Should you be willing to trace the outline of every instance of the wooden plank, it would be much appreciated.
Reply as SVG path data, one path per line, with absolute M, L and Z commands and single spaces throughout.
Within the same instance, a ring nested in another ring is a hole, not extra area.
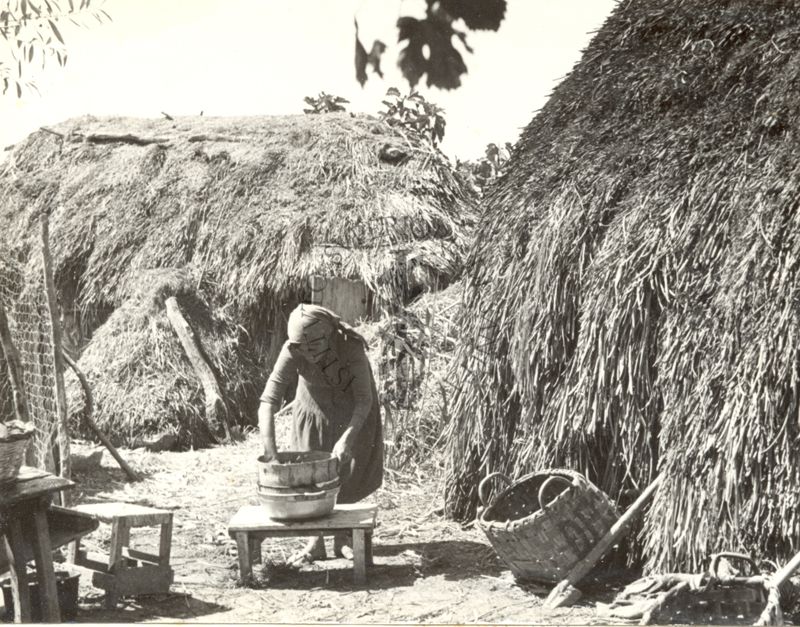
M 32 545 L 39 586 L 39 601 L 41 605 L 42 616 L 43 622 L 57 623 L 61 620 L 55 575 L 52 556 L 52 550 L 45 506 L 35 509 L 32 514 L 34 530 Z
M 42 477 L 36 477 L 25 481 L 5 484 L 0 484 L 0 509 L 5 509 L 18 504 L 26 500 L 32 499 L 62 490 L 74 487 L 75 483 L 67 479 L 48 474 Z
M 262 554 L 261 550 L 262 546 L 262 542 L 260 538 L 256 537 L 255 538 L 252 534 L 248 534 L 249 549 L 250 555 L 251 564 L 262 564 Z
M 105 523 L 111 523 L 116 519 L 125 518 L 129 528 L 148 526 L 154 526 L 168 522 L 172 517 L 171 511 L 157 509 L 132 503 L 115 502 L 113 503 L 96 503 L 76 505 L 72 509 L 92 516 Z
M 252 568 L 250 556 L 250 544 L 248 534 L 247 532 L 237 532 L 235 536 L 236 541 L 240 576 L 243 583 L 247 583 L 252 576 Z
M 159 556 L 157 555 L 134 549 L 128 547 L 124 552 L 132 559 L 147 562 L 153 565 L 161 565 L 159 560 Z
M 161 524 L 159 546 L 159 564 L 163 566 L 168 566 L 170 561 L 171 551 L 172 527 L 172 516 L 170 516 L 169 520 Z
M 365 539 L 365 550 L 366 566 L 372 566 L 374 565 L 372 545 L 372 532 L 367 531 Z
M 357 585 L 366 585 L 366 546 L 365 535 L 366 533 L 364 529 L 354 529 L 352 533 L 353 537 L 353 550 L 354 580 Z
M 68 429 L 67 405 L 64 381 L 64 373 L 65 369 L 62 350 L 62 334 L 59 307 L 56 296 L 53 278 L 52 261 L 49 242 L 49 216 L 44 212 L 40 214 L 40 227 L 43 281 L 45 288 L 47 307 L 50 320 L 54 370 L 54 391 L 56 402 L 56 411 L 58 418 L 57 440 L 56 444 L 59 457 L 58 468 L 60 476 L 68 478 L 71 476 L 70 465 L 70 451 Z M 60 494 L 61 498 L 60 505 L 68 505 L 67 494 Z
M 93 585 L 102 589 L 112 590 L 115 597 L 167 593 L 174 577 L 173 569 L 157 566 L 144 565 L 136 568 L 126 569 L 115 574 L 98 572 L 94 573 L 92 581 Z
M 107 556 L 95 553 L 87 553 L 81 550 L 77 554 L 75 564 L 78 566 L 100 572 L 108 572 Z
M 9 567 L 12 591 L 15 605 L 14 618 L 15 623 L 31 623 L 31 609 L 26 564 L 24 556 L 22 526 L 19 518 L 13 518 L 8 521 L 6 531 L 3 537 L 3 543 L 6 553 L 9 557 Z
M 68 544 L 93 531 L 98 527 L 99 523 L 95 520 L 74 515 L 71 511 L 52 505 L 46 512 L 48 527 L 50 531 L 50 542 L 53 549 Z M 33 526 L 29 525 L 23 531 L 23 559 L 27 561 L 33 560 L 32 537 L 34 531 Z M 0 573 L 6 572 L 8 565 L 7 552 L 0 547 Z M 17 511 L 18 516 L 23 515 L 25 511 Z
M 338 277 L 328 277 L 321 292 L 321 305 L 337 314 L 343 320 L 349 324 L 354 325 L 358 319 L 367 316 L 367 289 L 364 283 Z
M 299 535 L 313 535 L 317 533 L 325 534 L 337 529 L 352 529 L 356 528 L 369 529 L 374 528 L 377 511 L 377 505 L 356 505 L 338 505 L 329 516 L 317 519 L 292 521 L 277 521 L 269 518 L 264 507 L 259 505 L 251 505 L 243 506 L 233 517 L 227 527 L 231 535 L 238 531 L 281 532 L 295 533 Z
M 124 569 L 124 565 L 122 559 L 123 540 L 127 535 L 128 528 L 127 523 L 124 519 L 117 519 L 112 522 L 111 542 L 109 552 L 108 569 L 110 573 L 116 573 L 116 571 Z

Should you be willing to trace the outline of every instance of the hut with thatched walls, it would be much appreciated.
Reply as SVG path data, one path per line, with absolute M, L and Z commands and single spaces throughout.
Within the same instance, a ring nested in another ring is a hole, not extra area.
M 488 472 L 498 470 L 515 475 L 540 467 L 569 467 L 583 472 L 616 499 L 641 489 L 660 472 L 667 474 L 643 523 L 641 548 L 649 569 L 697 569 L 713 550 L 725 548 L 782 558 L 798 550 L 800 539 L 800 285 L 800 140 L 800 98 L 800 4 L 780 1 L 630 0 L 619 4 L 588 46 L 579 62 L 524 131 L 504 175 L 488 194 L 470 258 L 453 424 L 449 434 L 448 512 L 466 518 L 475 511 L 477 482 Z
M 475 197 L 443 155 L 417 134 L 366 115 L 327 114 L 277 117 L 142 119 L 84 117 L 38 131 L 14 148 L 0 172 L 0 227 L 8 246 L 25 258 L 39 247 L 36 215 L 49 213 L 55 281 L 69 338 L 90 381 L 97 389 L 97 421 L 118 442 L 129 443 L 160 428 L 179 431 L 187 443 L 199 435 L 185 431 L 203 411 L 201 383 L 189 379 L 187 358 L 164 328 L 163 303 L 172 295 L 195 321 L 210 364 L 224 390 L 235 389 L 229 408 L 240 423 L 253 423 L 255 403 L 284 336 L 285 315 L 299 302 L 315 300 L 336 307 L 348 320 L 390 312 L 423 291 L 446 286 L 459 275 L 475 211 Z M 142 391 L 159 379 L 158 393 L 143 406 L 125 391 L 141 386 Z

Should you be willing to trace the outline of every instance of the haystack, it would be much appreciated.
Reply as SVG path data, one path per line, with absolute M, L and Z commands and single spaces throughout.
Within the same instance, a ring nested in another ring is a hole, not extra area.
M 191 277 L 197 301 L 206 307 L 207 322 L 223 320 L 227 339 L 241 326 L 241 344 L 258 364 L 260 376 L 255 379 L 233 356 L 220 362 L 220 377 L 236 387 L 245 379 L 253 390 L 234 403 L 249 408 L 260 392 L 285 331 L 285 315 L 296 303 L 311 300 L 312 275 L 357 282 L 365 287 L 364 314 L 373 317 L 396 308 L 423 291 L 445 286 L 459 275 L 475 211 L 475 196 L 453 171 L 446 158 L 418 136 L 365 115 L 329 114 L 254 118 L 183 118 L 164 120 L 79 118 L 35 133 L 14 149 L 0 172 L 0 228 L 9 247 L 24 256 L 38 249 L 37 214 L 49 213 L 56 286 L 71 336 L 80 352 L 90 342 L 78 364 L 100 376 L 101 364 L 115 349 L 116 333 L 103 328 L 110 322 L 133 329 L 125 344 L 144 333 L 145 307 L 140 304 L 142 271 L 172 269 Z M 125 438 L 188 422 L 203 407 L 195 393 L 173 387 L 155 415 L 126 420 Z M 112 406 L 120 417 L 128 404 L 121 398 L 137 381 L 121 363 L 117 378 L 98 398 L 98 421 L 116 425 L 117 418 L 102 415 Z M 173 378 L 178 351 L 165 361 L 143 352 L 140 357 L 154 366 L 143 379 Z M 153 338 L 146 345 L 157 351 L 165 337 Z
M 448 510 L 463 518 L 474 513 L 476 483 L 490 470 L 514 474 L 554 465 L 579 469 L 615 498 L 643 488 L 661 470 L 667 475 L 643 525 L 643 553 L 650 569 L 697 569 L 711 551 L 724 548 L 783 558 L 800 544 L 800 419 L 800 284 L 798 280 L 800 161 L 797 123 L 800 106 L 795 90 L 800 81 L 800 5 L 776 1 L 633 0 L 619 4 L 574 68 L 522 134 L 505 174 L 489 193 L 470 260 L 463 327 L 466 337 L 457 354 L 462 392 L 455 397 L 449 451 Z
M 441 443 L 445 426 L 449 419 L 449 406 L 453 391 L 449 370 L 454 353 L 458 332 L 455 322 L 460 312 L 463 285 L 459 281 L 440 291 L 427 292 L 402 309 L 375 322 L 366 323 L 358 328 L 370 344 L 370 355 L 373 371 L 378 375 L 383 403 L 384 433 L 388 445 L 387 458 L 390 465 L 401 468 L 409 463 L 422 464 L 440 460 L 443 447 Z
M 188 272 L 166 269 L 143 272 L 133 287 L 133 293 L 97 330 L 80 357 L 79 366 L 89 380 L 95 400 L 94 420 L 115 444 L 136 445 L 168 435 L 174 435 L 180 448 L 206 446 L 215 440 L 216 433 L 210 430 L 204 410 L 204 390 L 167 316 L 164 301 L 173 296 L 197 338 L 219 384 L 229 418 L 240 424 L 252 423 L 257 410 L 256 402 L 259 392 L 255 383 L 264 376 L 249 348 L 245 332 L 224 309 L 212 310 L 204 296 L 208 291 L 208 285 L 198 286 Z M 82 419 L 86 400 L 77 378 L 71 372 L 66 381 L 72 432 L 91 438 L 92 434 Z

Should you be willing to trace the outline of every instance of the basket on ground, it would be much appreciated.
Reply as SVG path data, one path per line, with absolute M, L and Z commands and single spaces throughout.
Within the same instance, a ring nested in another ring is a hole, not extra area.
M 616 508 L 608 497 L 579 473 L 570 470 L 556 469 L 531 473 L 514 482 L 501 473 L 491 473 L 481 483 L 478 490 L 482 505 L 478 510 L 477 523 L 499 556 L 518 580 L 554 583 L 560 581 L 578 561 L 585 557 L 617 520 Z M 497 496 L 491 504 L 486 503 L 486 490 L 492 478 L 499 478 L 510 485 Z
M 18 421 L 0 424 L 0 482 L 7 482 L 16 478 L 24 460 L 26 450 L 31 440 L 35 429 L 32 424 Z

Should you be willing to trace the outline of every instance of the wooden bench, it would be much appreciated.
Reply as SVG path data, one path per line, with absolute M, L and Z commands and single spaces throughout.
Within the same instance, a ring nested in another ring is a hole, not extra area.
M 231 519 L 228 528 L 229 535 L 236 540 L 237 544 L 240 577 L 245 584 L 252 578 L 252 562 L 261 562 L 261 544 L 265 538 L 314 536 L 318 535 L 331 536 L 345 531 L 352 534 L 354 570 L 354 579 L 357 585 L 364 585 L 366 581 L 366 567 L 372 565 L 372 533 L 376 523 L 377 506 L 366 504 L 338 504 L 330 515 L 318 519 L 295 521 L 280 521 L 270 519 L 262 506 L 254 505 L 243 506 Z
M 106 590 L 105 605 L 109 610 L 115 608 L 120 597 L 150 594 L 168 593 L 174 574 L 169 564 L 170 559 L 173 516 L 172 512 L 129 503 L 98 503 L 75 506 L 74 510 L 93 517 L 99 521 L 111 525 L 111 540 L 108 558 L 88 554 L 80 549 L 80 540 L 75 540 L 70 547 L 69 561 L 94 571 L 92 582 L 94 586 Z M 157 555 L 130 548 L 130 529 L 160 526 L 159 551 Z

